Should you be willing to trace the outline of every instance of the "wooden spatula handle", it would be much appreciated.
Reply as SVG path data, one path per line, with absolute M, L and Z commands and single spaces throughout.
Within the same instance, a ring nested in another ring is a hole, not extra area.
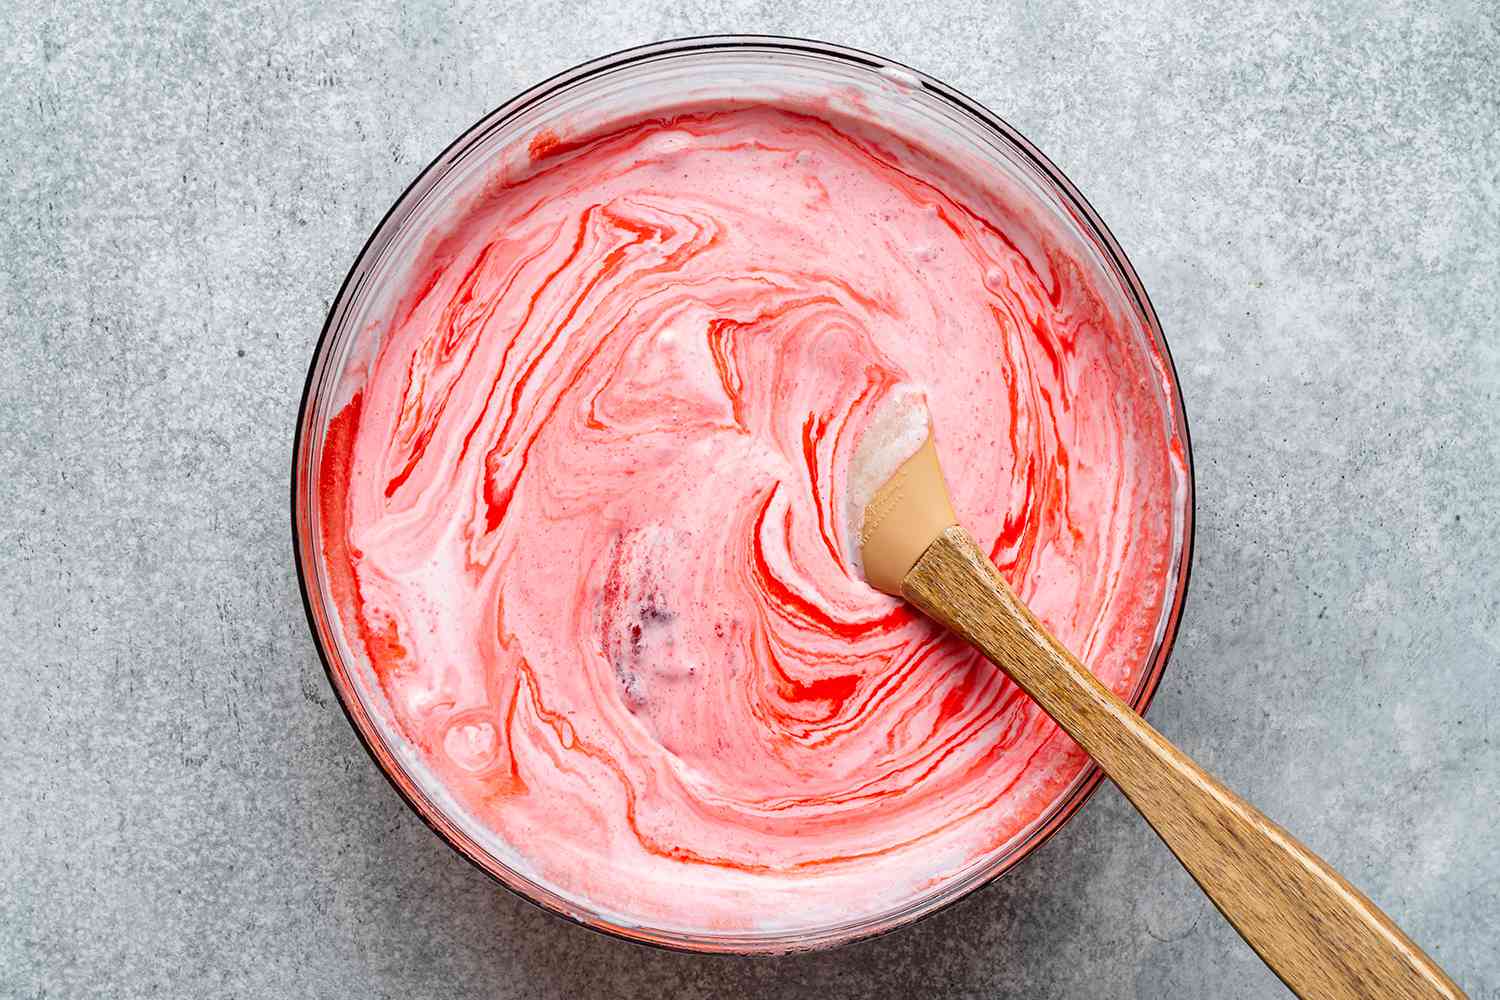
M 1104 686 L 1037 621 L 962 527 L 951 527 L 930 546 L 903 580 L 903 595 L 932 618 L 965 638 L 1014 679 L 1113 779 L 1238 932 L 1292 991 L 1304 998 L 1462 998 L 1462 990 L 1375 905 L 1322 860 L 1199 767 Z

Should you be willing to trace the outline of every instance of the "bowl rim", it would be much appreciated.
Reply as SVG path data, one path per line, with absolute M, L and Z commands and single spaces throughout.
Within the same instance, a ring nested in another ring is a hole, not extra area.
M 1091 759 L 1037 827 L 992 869 L 952 896 L 917 912 L 871 920 L 865 928 L 790 933 L 785 942 L 714 943 L 676 932 L 655 931 L 584 917 L 551 899 L 539 898 L 510 883 L 459 842 L 454 831 L 440 825 L 435 804 L 421 802 L 392 772 L 397 762 L 376 745 L 377 735 L 367 730 L 336 675 L 337 649 L 330 650 L 321 631 L 309 579 L 309 560 L 319 558 L 317 539 L 304 537 L 301 510 L 305 434 L 317 384 L 338 316 L 390 220 L 458 149 L 468 147 L 564 87 L 587 78 L 650 59 L 705 51 L 752 50 L 828 57 L 875 71 L 894 69 L 911 75 L 924 91 L 951 104 L 1000 136 L 1053 186 L 1106 255 L 1166 363 L 1173 426 L 1182 439 L 1184 471 L 1183 531 L 1176 585 L 1157 649 L 1128 702 L 1143 717 L 1154 699 L 1173 651 L 1189 589 L 1196 530 L 1196 485 L 1191 436 L 1177 367 L 1158 317 L 1138 274 L 1102 218 L 1060 169 L 1012 125 L 969 96 L 902 62 L 857 48 L 799 36 L 736 33 L 677 37 L 629 47 L 575 64 L 521 91 L 471 124 L 422 168 L 383 214 L 359 250 L 330 305 L 311 356 L 296 417 L 291 451 L 290 502 L 292 552 L 307 625 L 327 680 L 357 740 L 402 801 L 447 846 L 497 884 L 531 905 L 599 934 L 673 952 L 751 956 L 832 949 L 913 926 L 994 884 L 1049 840 L 1096 792 L 1105 775 Z

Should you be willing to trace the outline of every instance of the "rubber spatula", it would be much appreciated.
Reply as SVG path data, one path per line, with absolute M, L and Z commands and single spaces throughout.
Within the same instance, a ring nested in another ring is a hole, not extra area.
M 1292 991 L 1302 998 L 1459 998 L 1465 995 L 1435 963 L 1375 905 L 1319 857 L 1222 784 L 1160 734 L 1109 689 L 1034 616 L 956 518 L 935 447 L 924 396 L 910 393 L 895 395 L 864 431 L 849 465 L 850 537 L 857 538 L 864 576 L 873 587 L 909 601 L 937 623 L 965 639 L 1002 670 L 1068 733 L 1121 789 L 1237 931 Z

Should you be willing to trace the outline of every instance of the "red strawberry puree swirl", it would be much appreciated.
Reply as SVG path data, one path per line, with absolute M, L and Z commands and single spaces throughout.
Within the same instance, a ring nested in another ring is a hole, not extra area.
M 1045 228 L 951 166 L 869 124 L 791 108 L 715 106 L 617 124 L 580 141 L 541 134 L 513 167 L 440 222 L 381 327 L 386 334 L 354 397 L 330 424 L 320 476 L 323 547 L 345 632 L 371 666 L 363 682 L 438 794 L 459 807 L 496 856 L 578 907 L 627 923 L 709 932 L 793 929 L 891 912 L 1000 853 L 1067 790 L 1086 758 L 993 666 L 858 578 L 843 517 L 843 478 L 861 429 L 883 399 L 906 383 L 925 387 L 958 513 L 1034 610 L 1119 693 L 1132 691 L 1154 648 L 1171 579 L 1183 469 L 1163 362 L 1147 338 L 1103 306 L 1086 269 L 1055 247 Z

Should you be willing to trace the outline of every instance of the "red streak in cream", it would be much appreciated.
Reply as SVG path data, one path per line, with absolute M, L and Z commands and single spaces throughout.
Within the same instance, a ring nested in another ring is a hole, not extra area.
M 623 921 L 692 930 L 791 929 L 890 912 L 1001 852 L 1064 793 L 1086 759 L 997 669 L 859 579 L 849 563 L 841 482 L 862 425 L 886 394 L 905 382 L 925 387 L 958 512 L 1034 610 L 1118 692 L 1129 693 L 1152 652 L 1174 557 L 1174 495 L 1184 475 L 1161 362 L 1146 339 L 1103 307 L 1085 270 L 1032 224 L 954 169 L 874 128 L 766 107 L 708 110 L 625 124 L 580 142 L 537 137 L 528 169 L 499 179 L 443 220 L 389 316 L 385 339 L 360 391 L 330 426 L 320 478 L 324 551 L 345 632 L 369 659 L 372 691 L 441 792 L 466 811 L 501 858 L 574 902 Z

